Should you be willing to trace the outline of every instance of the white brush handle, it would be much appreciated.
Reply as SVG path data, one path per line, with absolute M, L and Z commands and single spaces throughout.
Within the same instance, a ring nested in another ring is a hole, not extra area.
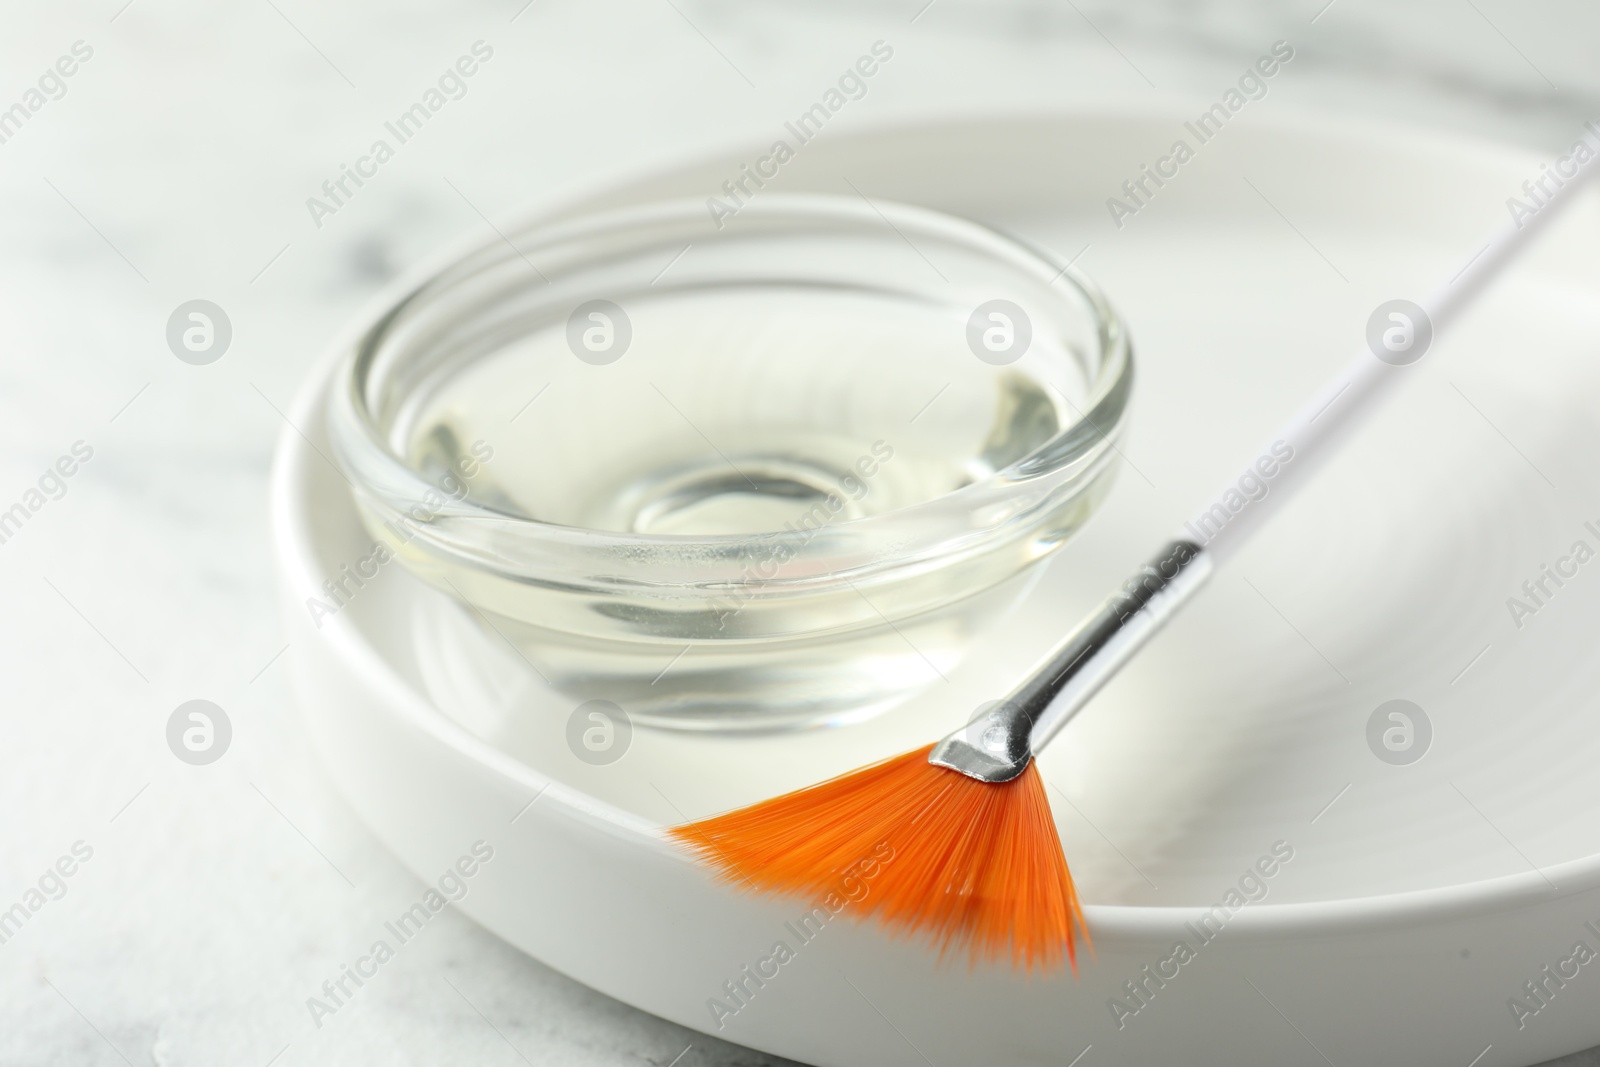
M 1269 440 L 1238 476 L 1183 528 L 1178 537 L 1204 547 L 1216 562 L 1222 562 L 1247 540 L 1254 528 L 1287 500 L 1294 488 L 1307 483 L 1313 470 L 1339 446 L 1364 415 L 1402 382 L 1407 365 L 1425 353 L 1394 352 L 1394 364 L 1378 357 L 1375 349 L 1364 344 L 1347 366 Z M 1481 290 L 1567 204 L 1600 167 L 1600 127 L 1590 121 L 1581 140 L 1592 153 L 1571 176 L 1554 175 L 1564 183 L 1544 197 L 1542 205 L 1525 194 L 1517 198 L 1537 208 L 1532 215 L 1516 213 L 1473 253 L 1467 263 L 1419 304 L 1426 320 L 1412 323 L 1415 341 L 1422 339 L 1421 329 L 1430 325 L 1431 341 L 1436 341 Z M 1265 487 L 1265 495 L 1252 501 L 1240 485 Z M 1282 462 L 1286 450 L 1292 458 Z
M 1406 366 L 1418 359 L 1473 298 L 1565 206 L 1600 167 L 1600 128 L 1590 121 L 1581 140 L 1589 153 L 1554 191 L 1531 198 L 1535 211 L 1516 213 L 1452 277 L 1393 325 L 1413 328 L 1409 347 L 1397 336 L 1393 347 L 1369 339 L 1342 373 L 1321 390 L 1196 517 L 1053 650 L 1008 697 L 934 747 L 928 761 L 984 781 L 1001 783 L 1016 777 L 1075 714 L 1209 577 L 1215 564 L 1227 558 L 1331 454 L 1363 416 L 1399 384 Z

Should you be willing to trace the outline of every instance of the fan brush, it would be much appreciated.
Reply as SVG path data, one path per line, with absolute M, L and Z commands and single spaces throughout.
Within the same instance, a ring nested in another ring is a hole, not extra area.
M 941 954 L 966 954 L 970 964 L 1005 962 L 1020 970 L 1047 973 L 1076 960 L 1078 940 L 1088 934 L 1035 758 L 1074 715 L 1297 487 L 1426 352 L 1434 338 L 1552 217 L 1594 168 L 1600 131 L 1591 121 L 1579 170 L 1532 203 L 1508 201 L 1511 217 L 1454 276 L 1419 305 L 1394 300 L 1375 311 L 1359 354 L 1201 511 L 1038 665 L 1011 693 L 944 740 L 791 793 L 666 831 L 724 878 L 767 895 L 818 899 L 840 886 L 842 874 L 873 863 L 870 888 L 849 906 L 853 918 L 876 920 L 893 933 L 925 939 Z

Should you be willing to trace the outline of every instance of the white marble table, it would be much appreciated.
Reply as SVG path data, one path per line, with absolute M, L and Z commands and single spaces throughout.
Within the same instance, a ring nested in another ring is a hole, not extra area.
M 164 1064 L 761 1064 L 775 1061 L 643 1015 L 555 974 L 450 913 L 320 1029 L 305 1004 L 382 915 L 415 898 L 418 886 L 322 791 L 296 736 L 269 576 L 264 486 L 281 409 L 332 330 L 386 278 L 448 238 L 485 227 L 520 203 L 734 137 L 764 138 L 876 39 L 892 43 L 896 59 L 842 122 L 1083 102 L 1214 96 L 1276 39 L 1292 41 L 1298 60 L 1261 106 L 1381 116 L 1552 149 L 1600 95 L 1600 71 L 1591 60 L 1600 12 L 1578 1 L 1418 3 L 1399 13 L 1366 0 L 1060 5 L 1032 0 L 901 0 L 807 5 L 678 0 L 471 0 L 451 5 L 96 0 L 0 13 L 0 508 L 22 503 L 27 517 L 0 544 L 0 911 L 46 880 L 39 905 L 0 947 L 0 1063 Z M 323 189 L 478 40 L 493 50 L 454 98 L 330 213 L 306 207 Z M 164 732 L 175 707 L 198 697 L 225 708 L 235 733 L 224 758 L 201 768 L 174 759 Z M 231 348 L 210 366 L 181 363 L 165 342 L 168 315 L 196 297 L 217 302 L 233 323 Z M 58 482 L 45 472 L 80 441 L 93 455 Z M 93 855 L 59 880 L 45 874 L 80 841 Z

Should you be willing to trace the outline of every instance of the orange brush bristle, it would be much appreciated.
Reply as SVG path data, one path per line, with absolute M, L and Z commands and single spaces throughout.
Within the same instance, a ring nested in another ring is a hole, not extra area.
M 1064 957 L 1076 970 L 1076 937 L 1087 935 L 1040 774 L 1031 763 L 1019 778 L 993 785 L 927 762 L 932 745 L 745 808 L 666 831 L 724 877 L 763 894 L 821 902 L 832 894 L 843 912 L 859 920 L 873 918 L 900 935 L 927 938 L 941 953 L 967 953 L 971 965 L 1007 960 L 1016 968 L 1045 973 L 1060 968 Z

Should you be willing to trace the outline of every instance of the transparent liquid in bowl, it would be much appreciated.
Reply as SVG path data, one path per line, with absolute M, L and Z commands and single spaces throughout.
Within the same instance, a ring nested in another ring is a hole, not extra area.
M 421 471 L 445 471 L 476 442 L 492 446 L 494 456 L 472 480 L 472 497 L 513 515 L 576 527 L 664 535 L 751 534 L 783 530 L 832 495 L 844 505 L 830 520 L 841 523 L 931 500 L 1011 464 L 1074 420 L 1085 390 L 1075 363 L 1036 337 L 1028 357 L 1006 368 L 984 364 L 965 345 L 965 311 L 848 292 L 774 287 L 673 293 L 624 305 L 634 335 L 623 357 L 608 366 L 583 363 L 569 350 L 565 329 L 547 329 L 489 355 L 441 385 L 404 430 L 406 457 Z
M 445 379 L 399 428 L 407 459 L 422 471 L 445 472 L 476 445 L 493 447 L 493 456 L 471 480 L 471 496 L 508 514 L 580 528 L 684 537 L 683 559 L 700 559 L 692 536 L 751 535 L 750 553 L 763 533 L 830 527 L 932 500 L 1010 465 L 1075 421 L 1086 391 L 1076 360 L 1036 336 L 1028 354 L 1009 367 L 986 365 L 966 347 L 966 309 L 833 288 L 750 287 L 672 292 L 624 301 L 632 342 L 619 361 L 597 367 L 572 354 L 563 324 L 519 339 Z M 962 571 L 938 569 L 887 584 L 863 578 L 871 600 L 851 584 L 758 605 L 737 588 L 713 605 L 691 599 L 662 603 L 661 590 L 624 583 L 605 600 L 563 593 L 557 581 L 518 584 L 519 622 L 502 617 L 494 626 L 559 691 L 617 702 L 640 722 L 689 728 L 762 729 L 856 719 L 905 698 L 954 667 L 977 633 L 1016 602 L 1035 560 L 1059 540 L 1059 525 Z M 451 585 L 470 589 L 471 575 L 457 575 Z

